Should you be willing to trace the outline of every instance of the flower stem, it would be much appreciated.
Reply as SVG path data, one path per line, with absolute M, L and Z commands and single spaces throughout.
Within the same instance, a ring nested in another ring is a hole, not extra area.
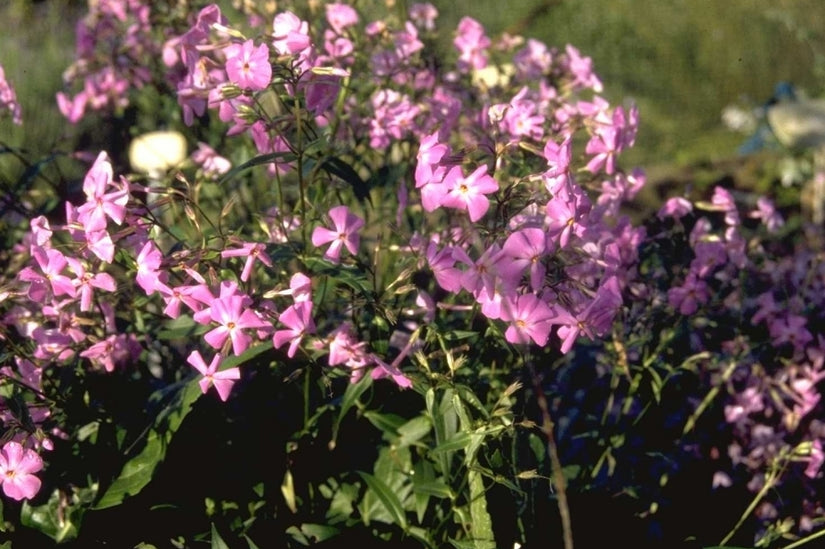
M 530 361 L 527 361 L 536 394 L 537 402 L 542 415 L 541 429 L 547 440 L 547 447 L 553 471 L 552 477 L 553 485 L 556 491 L 560 517 L 562 525 L 564 545 L 565 549 L 573 549 L 573 540 L 571 520 L 571 516 L 566 493 L 566 484 L 554 436 L 554 423 L 550 414 L 548 403 L 541 384 L 541 380 Z

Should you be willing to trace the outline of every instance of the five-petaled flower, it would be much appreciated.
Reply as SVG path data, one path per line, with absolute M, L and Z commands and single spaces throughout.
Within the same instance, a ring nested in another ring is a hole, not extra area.
M 25 448 L 18 442 L 10 441 L 5 444 L 0 452 L 0 483 L 6 496 L 16 500 L 29 499 L 35 496 L 40 489 L 41 480 L 33 474 L 43 469 L 43 463 L 41 458 L 34 450 Z
M 323 227 L 315 227 L 311 239 L 314 246 L 318 247 L 328 243 L 332 243 L 323 256 L 336 264 L 340 261 L 341 246 L 345 246 L 351 254 L 356 255 L 360 241 L 358 230 L 365 224 L 364 220 L 351 213 L 346 206 L 337 206 L 329 210 L 329 216 L 333 223 L 334 229 L 330 229 Z
M 226 401 L 236 380 L 240 379 L 240 371 L 238 367 L 234 367 L 219 371 L 218 369 L 223 359 L 220 353 L 215 354 L 208 366 L 198 350 L 193 350 L 187 358 L 188 363 L 201 373 L 203 377 L 199 381 L 199 385 L 203 394 L 207 392 L 210 386 L 214 386 L 221 400 Z
M 269 48 L 263 43 L 256 48 L 252 40 L 248 40 L 241 44 L 233 44 L 226 47 L 226 71 L 230 80 L 242 88 L 253 90 L 263 90 L 269 85 L 272 74 L 272 68 L 269 62 Z

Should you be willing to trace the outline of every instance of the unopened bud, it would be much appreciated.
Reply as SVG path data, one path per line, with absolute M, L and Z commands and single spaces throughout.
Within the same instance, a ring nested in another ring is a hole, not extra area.
M 243 93 L 240 87 L 233 83 L 229 83 L 223 85 L 220 89 L 220 95 L 223 100 L 228 100 L 233 99 L 239 97 Z
M 251 124 L 255 123 L 260 119 L 260 115 L 256 111 L 255 109 L 247 105 L 242 104 L 237 106 L 237 115 L 240 119 L 246 123 Z

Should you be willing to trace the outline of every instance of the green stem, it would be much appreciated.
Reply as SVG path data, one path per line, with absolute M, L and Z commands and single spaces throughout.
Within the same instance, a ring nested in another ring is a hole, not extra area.
M 766 474 L 765 483 L 756 495 L 738 521 L 731 531 L 720 541 L 719 546 L 725 546 L 753 512 L 762 499 L 767 493 L 771 489 L 776 485 L 784 468 L 784 464 L 779 470 L 773 469 Z
M 533 367 L 532 362 L 528 361 L 529 368 L 537 398 L 537 402 L 542 415 L 542 422 L 541 429 L 547 440 L 547 447 L 553 471 L 552 478 L 557 497 L 560 517 L 562 525 L 564 545 L 565 549 L 573 549 L 573 537 L 570 511 L 566 493 L 566 482 L 563 474 L 562 467 L 554 437 L 555 426 L 549 411 L 549 406 L 541 384 L 541 380 Z
M 796 541 L 784 547 L 783 549 L 794 549 L 803 545 L 820 537 L 825 536 L 825 528 L 819 531 L 806 537 Z

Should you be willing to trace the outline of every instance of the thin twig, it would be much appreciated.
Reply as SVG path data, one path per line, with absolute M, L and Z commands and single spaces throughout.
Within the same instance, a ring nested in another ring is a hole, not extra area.
M 564 545 L 565 549 L 573 549 L 573 540 L 571 518 L 566 492 L 566 484 L 554 436 L 554 423 L 551 417 L 547 400 L 541 385 L 541 380 L 531 362 L 527 361 L 532 379 L 538 403 L 542 416 L 541 430 L 547 439 L 547 447 L 553 469 L 552 480 L 556 492 L 563 533 Z

